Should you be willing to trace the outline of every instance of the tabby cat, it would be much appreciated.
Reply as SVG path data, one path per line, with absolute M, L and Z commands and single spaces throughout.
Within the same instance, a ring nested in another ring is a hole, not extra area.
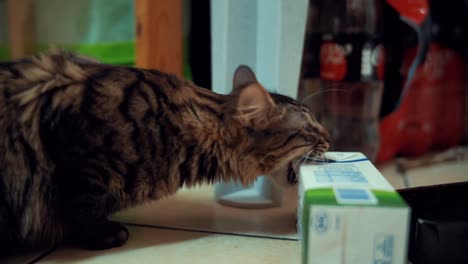
M 220 181 L 238 181 L 246 185 L 250 184 L 260 175 L 273 175 L 274 180 L 283 185 L 294 185 L 296 179 L 290 168 L 292 163 L 307 154 L 320 154 L 328 149 L 328 133 L 314 118 L 310 110 L 287 97 L 269 92 L 257 81 L 253 72 L 247 66 L 240 66 L 234 74 L 233 91 L 230 95 L 221 95 L 160 71 L 105 65 L 68 52 L 54 51 L 19 61 L 0 64 L 0 251 L 8 248 L 60 243 L 64 241 L 72 241 L 78 246 L 89 249 L 103 249 L 120 246 L 126 242 L 129 235 L 124 226 L 106 219 L 114 212 L 173 194 L 181 187 Z

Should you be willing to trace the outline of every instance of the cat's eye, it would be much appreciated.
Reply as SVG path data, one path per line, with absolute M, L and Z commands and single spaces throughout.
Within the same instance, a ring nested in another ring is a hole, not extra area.
M 305 131 L 310 133 L 314 131 L 312 130 L 314 130 L 312 125 L 308 124 L 306 125 L 305 125 L 304 129 Z

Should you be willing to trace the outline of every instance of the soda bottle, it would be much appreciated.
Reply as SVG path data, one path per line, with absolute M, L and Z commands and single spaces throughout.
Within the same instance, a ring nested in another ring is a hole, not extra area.
M 381 40 L 380 10 L 379 1 L 369 0 L 356 0 L 336 1 L 325 0 L 323 1 L 314 1 L 319 8 L 318 14 L 319 18 L 318 26 L 322 34 L 322 41 L 320 51 L 320 71 L 321 89 L 323 101 L 322 118 L 321 122 L 330 132 L 332 137 L 331 150 L 346 151 L 359 151 L 365 154 L 370 160 L 374 160 L 379 146 L 378 117 L 383 89 L 383 67 L 384 55 Z

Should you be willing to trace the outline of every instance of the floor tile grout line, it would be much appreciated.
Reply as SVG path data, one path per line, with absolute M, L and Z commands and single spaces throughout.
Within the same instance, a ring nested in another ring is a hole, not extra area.
M 54 246 L 50 248 L 41 253 L 40 255 L 31 260 L 32 261 L 27 262 L 27 264 L 32 264 L 37 263 L 37 262 L 51 254 L 51 253 L 57 249 L 57 248 L 58 247 Z
M 244 234 L 225 232 L 221 232 L 202 230 L 192 229 L 186 228 L 170 227 L 153 225 L 145 224 L 139 224 L 123 222 L 118 222 L 124 225 L 125 225 L 150 228 L 165 229 L 169 230 L 182 231 L 201 233 L 213 234 L 228 235 L 256 238 L 265 239 L 281 240 L 288 241 L 299 241 L 299 239 L 294 238 L 278 237 L 270 236 L 254 235 Z

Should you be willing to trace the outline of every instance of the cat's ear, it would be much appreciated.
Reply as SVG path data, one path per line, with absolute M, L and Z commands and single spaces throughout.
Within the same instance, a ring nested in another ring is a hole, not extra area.
M 270 114 L 275 104 L 272 99 L 267 90 L 258 83 L 252 83 L 239 89 L 237 96 L 237 103 L 236 107 L 237 111 L 237 119 L 243 126 L 248 127 L 255 129 L 263 129 L 267 126 Z
M 250 84 L 257 83 L 257 81 L 256 77 L 254 73 L 248 66 L 244 65 L 240 65 L 236 70 L 234 74 L 233 81 L 233 92 L 238 92 L 241 88 L 246 86 Z
M 242 65 L 235 70 L 233 81 L 233 94 L 235 94 L 236 100 L 236 119 L 244 126 L 256 129 L 263 129 L 268 123 L 268 116 L 275 104 L 267 90 L 258 82 L 254 73 L 248 66 Z

